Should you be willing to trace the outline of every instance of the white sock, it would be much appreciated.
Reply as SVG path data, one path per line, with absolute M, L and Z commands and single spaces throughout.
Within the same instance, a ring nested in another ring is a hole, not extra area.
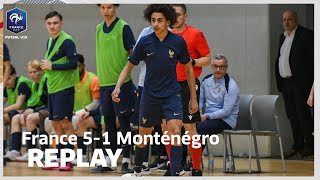
M 123 158 L 122 161 L 122 165 L 124 163 L 128 163 L 130 166 L 131 162 L 130 158 Z

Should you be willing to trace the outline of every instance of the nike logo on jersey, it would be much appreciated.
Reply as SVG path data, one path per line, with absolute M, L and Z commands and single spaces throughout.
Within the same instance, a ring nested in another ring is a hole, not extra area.
M 147 53 L 147 56 L 150 56 L 154 54 L 156 52 L 151 52 L 153 53 Z
M 178 113 L 174 113 L 174 116 L 178 116 L 180 114 Z

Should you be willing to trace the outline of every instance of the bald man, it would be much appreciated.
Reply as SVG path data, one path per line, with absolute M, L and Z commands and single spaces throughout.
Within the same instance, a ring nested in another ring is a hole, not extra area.
M 280 40 L 278 54 L 275 65 L 276 78 L 278 91 L 282 93 L 284 100 L 287 117 L 290 121 L 294 140 L 294 142 L 290 150 L 285 155 L 285 159 L 300 154 L 303 158 L 314 154 L 314 140 L 312 134 L 314 126 L 312 117 L 307 104 L 309 93 L 312 87 L 314 74 L 314 35 L 313 31 L 299 25 L 297 13 L 291 10 L 286 10 L 283 14 L 283 25 L 285 32 L 280 36 Z

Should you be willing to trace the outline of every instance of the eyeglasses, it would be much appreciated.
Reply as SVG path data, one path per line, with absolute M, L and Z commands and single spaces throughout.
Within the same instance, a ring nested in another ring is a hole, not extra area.
M 216 69 L 217 71 L 218 68 L 222 70 L 226 69 L 228 66 L 226 65 L 216 66 L 218 65 L 212 65 L 213 69 Z

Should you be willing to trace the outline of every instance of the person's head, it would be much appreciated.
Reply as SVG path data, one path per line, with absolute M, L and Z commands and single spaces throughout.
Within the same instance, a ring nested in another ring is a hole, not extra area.
M 144 11 L 144 16 L 145 20 L 149 22 L 153 28 L 155 33 L 157 34 L 161 34 L 163 32 L 167 31 L 168 26 L 171 26 L 176 23 L 177 17 L 177 15 L 175 11 L 171 5 L 165 4 L 150 4 L 152 5 L 148 5 L 146 9 Z
M 98 4 L 99 10 L 101 14 L 105 21 L 109 21 L 114 19 L 116 16 L 116 11 L 120 4 Z
M 216 79 L 220 79 L 224 77 L 227 72 L 228 65 L 228 61 L 226 57 L 224 55 L 220 54 L 216 55 L 215 54 L 213 61 L 212 59 L 212 64 L 211 64 L 214 76 Z
M 291 33 L 298 25 L 298 16 L 296 12 L 292 10 L 286 10 L 285 12 L 284 10 L 283 17 L 283 28 L 289 33 Z
M 177 22 L 171 27 L 175 28 L 179 28 L 185 25 L 185 24 L 187 17 L 187 9 L 185 4 L 173 4 L 172 7 L 174 8 L 177 15 Z
M 85 60 L 83 55 L 81 54 L 77 54 L 78 62 L 79 76 L 81 77 L 85 71 Z
M 33 82 L 40 82 L 42 76 L 44 72 L 43 72 L 41 68 L 41 64 L 39 60 L 32 60 L 27 63 L 27 71 L 30 78 Z
M 14 66 L 11 65 L 10 75 L 8 81 L 6 83 L 6 87 L 10 89 L 14 88 L 15 87 L 17 75 L 16 74 L 16 68 L 15 70 Z
M 53 11 L 49 13 L 45 16 L 45 19 L 46 27 L 49 33 L 52 37 L 57 37 L 60 33 L 62 30 L 62 26 L 63 24 L 62 19 L 63 21 L 62 15 L 55 11 Z

